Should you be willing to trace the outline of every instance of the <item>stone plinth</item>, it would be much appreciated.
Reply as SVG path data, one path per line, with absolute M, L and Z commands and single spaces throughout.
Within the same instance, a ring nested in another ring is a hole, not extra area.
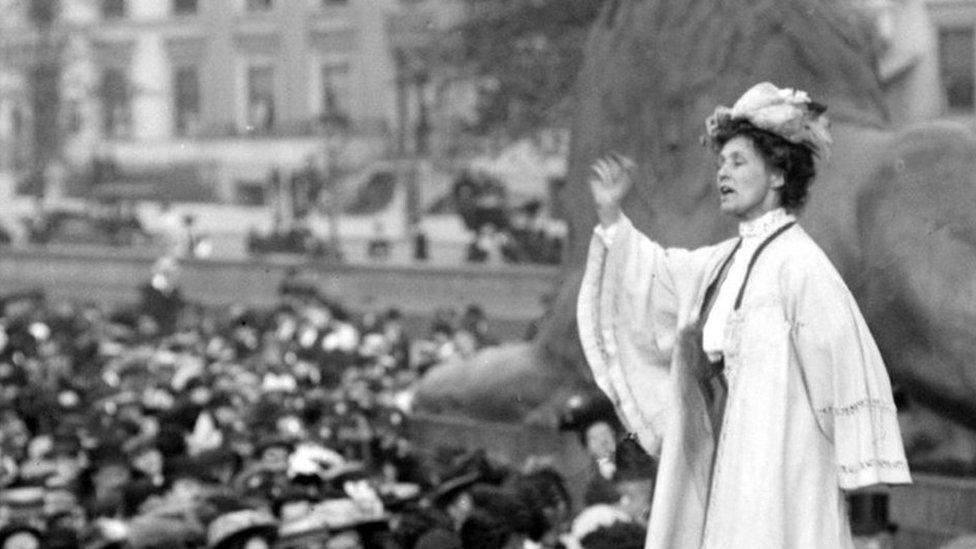
M 898 526 L 896 549 L 936 549 L 949 540 L 961 535 L 976 533 L 976 479 L 946 477 L 928 474 L 913 474 L 914 484 L 890 488 L 889 519 Z

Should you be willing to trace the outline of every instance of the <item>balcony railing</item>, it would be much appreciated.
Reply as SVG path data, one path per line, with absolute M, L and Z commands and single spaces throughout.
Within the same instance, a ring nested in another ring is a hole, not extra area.
M 271 128 L 267 130 L 250 130 L 242 128 L 233 122 L 219 124 L 201 125 L 197 129 L 188 131 L 177 137 L 193 139 L 224 139 L 228 138 L 261 139 L 317 137 L 317 118 L 283 121 L 277 123 Z M 354 130 L 356 134 L 367 136 L 378 136 L 392 133 L 387 122 L 382 119 L 356 119 L 354 123 Z

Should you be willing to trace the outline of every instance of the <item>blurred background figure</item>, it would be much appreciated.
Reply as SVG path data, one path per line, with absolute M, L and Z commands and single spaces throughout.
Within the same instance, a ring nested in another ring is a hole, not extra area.
M 157 260 L 153 267 L 150 279 L 141 288 L 140 293 L 141 297 L 139 310 L 141 323 L 146 323 L 148 332 L 153 333 L 171 334 L 176 328 L 177 321 L 186 304 L 179 286 L 179 275 L 180 267 L 177 259 L 172 256 L 164 256 Z
M 391 249 L 391 243 L 386 233 L 385 225 L 382 220 L 376 219 L 373 225 L 373 234 L 367 245 L 367 254 L 370 259 L 380 261 L 384 261 L 390 259 Z

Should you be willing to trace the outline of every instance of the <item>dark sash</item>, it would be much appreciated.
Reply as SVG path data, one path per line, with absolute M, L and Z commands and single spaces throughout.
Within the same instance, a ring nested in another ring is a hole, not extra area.
M 709 360 L 699 341 L 700 359 L 701 367 L 697 368 L 699 381 L 711 422 L 716 445 L 719 437 L 728 389 L 727 379 L 724 375 L 724 359 L 714 362 Z M 723 264 L 714 280 L 708 286 L 704 296 L 697 327 L 700 334 L 717 296 L 719 288 L 724 281 L 733 259 L 742 242 L 741 238 Z M 795 220 L 785 224 L 770 235 L 757 247 L 748 264 L 746 273 L 734 303 L 734 310 L 738 310 L 741 305 L 746 287 L 752 270 L 759 256 L 767 245 L 795 224 Z

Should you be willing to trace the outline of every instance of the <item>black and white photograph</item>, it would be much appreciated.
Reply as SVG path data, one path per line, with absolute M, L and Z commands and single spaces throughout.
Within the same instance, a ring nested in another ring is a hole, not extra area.
M 0 549 L 976 549 L 976 0 L 0 0 Z

